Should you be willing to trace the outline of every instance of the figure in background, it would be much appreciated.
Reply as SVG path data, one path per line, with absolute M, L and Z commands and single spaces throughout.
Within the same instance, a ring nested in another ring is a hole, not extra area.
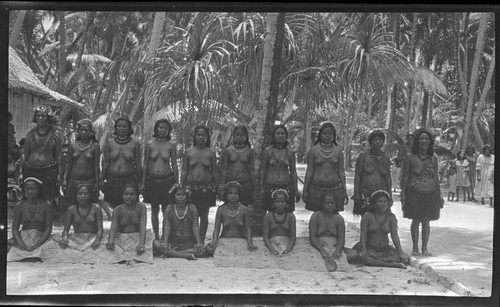
M 459 194 L 461 190 L 463 193 L 463 201 L 466 202 L 467 200 L 471 201 L 470 192 L 469 172 L 470 172 L 468 160 L 465 157 L 464 151 L 460 150 L 457 154 L 456 166 L 457 172 L 457 201 L 459 201 Z M 465 198 L 467 193 L 468 199 Z
M 96 138 L 92 123 L 89 119 L 82 119 L 77 124 L 76 132 L 77 134 L 75 141 L 68 147 L 67 162 L 62 182 L 62 186 L 65 191 L 65 203 L 69 205 L 76 204 L 76 188 L 81 184 L 88 184 L 90 188 L 90 202 L 100 204 L 107 214 L 108 220 L 112 220 L 112 214 L 108 206 L 105 202 L 99 203 L 99 196 L 100 168 L 100 148 Z
M 200 220 L 200 241 L 204 244 L 205 239 L 208 226 L 208 217 L 210 208 L 216 205 L 218 179 L 217 172 L 217 162 L 215 153 L 210 148 L 210 136 L 208 127 L 202 125 L 195 127 L 194 132 L 193 146 L 186 150 L 183 159 L 181 179 L 181 185 L 187 187 L 191 192 L 191 201 L 197 208 Z
M 286 212 L 288 193 L 284 190 L 277 190 L 272 193 L 273 203 L 273 210 L 267 213 L 264 218 L 263 227 L 263 239 L 266 246 L 273 255 L 278 256 L 284 256 L 290 253 L 294 248 L 296 241 L 296 218 L 294 212 Z
M 476 153 L 474 146 L 470 145 L 466 147 L 465 153 L 465 157 L 467 160 L 469 164 L 469 171 L 468 175 L 469 175 L 470 191 L 471 197 L 470 195 L 470 200 L 475 201 L 477 201 L 474 196 L 476 177 L 476 165 L 478 156 Z
M 413 245 L 412 255 L 419 256 L 433 256 L 428 250 L 428 243 L 430 235 L 430 221 L 439 219 L 440 211 L 444 204 L 444 200 L 441 192 L 438 175 L 438 166 L 437 157 L 434 153 L 434 136 L 427 130 L 423 128 L 416 131 L 411 154 L 405 159 L 404 166 L 404 172 L 401 195 L 401 199 L 404 217 L 412 220 L 410 228 Z M 422 224 L 422 253 L 419 252 L 418 245 L 420 224 Z
M 390 208 L 392 205 L 391 195 L 384 190 L 376 191 L 371 195 L 369 209 L 364 214 L 361 220 L 361 232 L 360 241 L 351 249 L 344 249 L 347 255 L 347 259 L 350 264 L 362 264 L 367 266 L 388 267 L 401 268 L 405 269 L 409 261 L 410 257 L 402 250 L 398 233 L 398 228 L 396 216 L 391 212 Z M 388 236 L 390 233 L 394 246 L 390 246 Z
M 399 147 L 395 162 L 396 167 L 400 168 L 398 181 L 397 182 L 393 180 L 392 185 L 395 186 L 401 187 L 402 180 L 403 174 L 403 164 L 406 157 L 411 153 L 411 149 L 413 145 L 414 138 L 413 134 L 409 133 L 406 137 L 406 141 L 405 144 L 404 144 Z
M 223 151 L 221 161 L 221 184 L 219 190 L 221 192 L 225 183 L 232 181 L 237 181 L 241 186 L 240 203 L 247 207 L 253 203 L 254 197 L 254 189 L 256 186 L 254 161 L 255 157 L 254 152 L 249 141 L 247 127 L 240 125 L 233 128 L 232 137 L 233 143 Z
M 24 148 L 24 162 L 21 166 L 23 178 L 34 177 L 44 183 L 41 190 L 45 199 L 51 202 L 55 209 L 58 207 L 57 200 L 59 196 L 59 185 L 61 181 L 63 173 L 61 157 L 61 148 L 63 141 L 63 136 L 62 131 L 57 125 L 57 120 L 55 116 L 51 111 L 49 106 L 42 105 L 34 108 L 34 116 L 33 121 L 37 125 L 27 133 Z M 62 214 L 62 210 L 58 210 L 57 214 Z
M 298 186 L 295 154 L 288 141 L 288 131 L 284 125 L 278 125 L 273 128 L 272 136 L 273 140 L 271 145 L 264 149 L 262 156 L 261 167 L 261 178 L 260 182 L 263 195 L 263 210 L 272 211 L 272 192 L 279 189 L 286 190 L 289 196 L 287 204 L 287 212 L 291 212 L 295 211 L 295 202 L 300 201 L 300 194 L 298 190 Z
M 102 169 L 100 186 L 103 188 L 104 196 L 104 200 L 110 204 L 114 209 L 123 203 L 123 188 L 126 183 L 133 183 L 136 187 L 142 182 L 141 178 L 140 144 L 130 136 L 134 133 L 131 121 L 123 117 L 115 120 L 114 131 L 115 138 L 108 140 L 104 149 L 102 165 Z
M 333 124 L 327 122 L 322 125 L 319 131 L 317 139 L 313 146 L 309 151 L 307 155 L 307 165 L 303 193 L 302 197 L 307 210 L 316 212 L 321 210 L 321 195 L 328 191 L 332 192 L 336 199 L 335 202 L 339 212 L 344 210 L 344 205 L 348 204 L 348 197 L 346 187 L 346 180 L 342 147 L 337 145 L 336 138 L 336 132 Z
M 162 215 L 167 205 L 173 203 L 173 199 L 169 191 L 174 184 L 178 182 L 177 152 L 175 144 L 171 142 L 171 133 L 172 127 L 168 120 L 164 119 L 155 121 L 153 139 L 147 142 L 145 148 L 143 173 L 142 176 L 142 183 L 144 202 L 151 204 L 151 222 L 156 241 L 160 239 L 159 230 L 159 220 L 160 204 Z
M 493 206 L 494 188 L 494 171 L 495 155 L 492 154 L 492 147 L 488 144 L 483 147 L 482 154 L 480 154 L 477 160 L 477 175 L 476 194 L 480 195 L 481 199 L 481 204 L 484 205 L 485 203 L 485 198 L 489 197 L 490 201 L 490 206 Z
M 449 163 L 449 167 L 447 171 L 447 179 L 449 192 L 448 193 L 448 201 L 453 201 L 455 196 L 455 193 L 457 189 L 457 178 L 456 161 L 450 161 Z M 458 200 L 458 193 L 457 195 L 457 202 Z
M 385 141 L 385 136 L 383 132 L 379 130 L 373 130 L 368 137 L 368 141 L 370 148 L 366 151 L 361 153 L 356 160 L 354 184 L 354 194 L 352 198 L 354 200 L 353 213 L 355 215 L 363 215 L 367 208 L 369 199 L 373 192 L 379 190 L 385 190 L 392 196 L 392 185 L 390 169 L 390 159 L 384 152 L 382 148 Z

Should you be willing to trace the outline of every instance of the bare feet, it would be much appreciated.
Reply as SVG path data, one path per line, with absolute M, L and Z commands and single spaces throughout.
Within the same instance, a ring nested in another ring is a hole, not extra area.
M 428 256 L 432 256 L 432 254 L 426 249 L 422 249 L 422 255 L 428 257 Z
M 336 271 L 338 267 L 337 262 L 336 264 L 335 260 L 331 259 L 332 260 L 325 260 L 325 265 L 328 271 L 331 272 Z
M 422 256 L 422 254 L 417 250 L 419 249 L 413 249 L 411 254 L 414 256 Z
M 185 258 L 188 260 L 198 260 L 198 258 L 196 258 L 194 254 L 190 254 Z

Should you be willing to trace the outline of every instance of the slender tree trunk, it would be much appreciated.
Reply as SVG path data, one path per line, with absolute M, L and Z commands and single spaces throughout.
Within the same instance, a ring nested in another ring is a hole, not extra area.
M 305 156 L 308 153 L 311 146 L 311 123 L 311 117 L 310 112 L 306 112 L 305 132 L 304 134 L 305 144 Z
M 58 69 L 58 86 L 59 92 L 63 92 L 63 86 L 62 82 L 66 73 L 66 52 L 65 47 L 66 43 L 65 22 L 65 11 L 58 11 L 56 13 L 59 19 L 59 26 L 58 30 L 59 34 L 59 59 L 58 64 L 59 62 Z
M 160 41 L 163 27 L 166 19 L 166 15 L 165 12 L 156 12 L 154 18 L 153 29 L 149 46 L 148 45 L 148 50 L 147 54 L 146 61 L 150 59 L 154 56 L 156 51 L 160 45 Z
M 472 117 L 471 129 L 474 137 L 474 139 L 478 148 L 482 149 L 484 145 L 481 134 L 480 134 L 478 126 L 478 118 L 476 114 L 475 113 Z
M 462 145 L 462 149 L 468 146 L 469 138 L 469 134 L 471 125 L 472 117 L 472 113 L 476 95 L 477 82 L 479 73 L 479 68 L 483 51 L 484 51 L 485 39 L 485 35 L 487 27 L 487 23 L 489 19 L 489 13 L 481 13 L 481 17 L 478 32 L 476 43 L 475 54 L 471 74 L 469 92 L 468 91 L 467 111 L 465 115 L 465 123 L 463 141 Z
M 476 114 L 482 114 L 482 112 L 484 108 L 486 100 L 486 97 L 491 87 L 491 81 L 493 74 L 495 66 L 495 47 L 493 47 L 492 54 L 487 74 L 481 93 L 481 96 L 478 103 L 476 111 Z
M 349 132 L 346 139 L 343 148 L 344 146 L 344 167 L 348 168 L 348 158 L 349 150 L 354 135 L 355 129 L 358 123 L 358 117 L 359 111 L 361 107 L 362 106 L 366 96 L 366 89 L 362 91 L 364 93 L 360 100 L 358 101 L 354 107 L 354 113 L 353 111 L 352 121 L 350 121 L 349 130 Z
M 411 127 L 411 115 L 413 108 L 413 102 L 416 84 L 410 80 L 408 90 L 408 98 L 406 102 L 405 125 L 404 129 L 406 133 L 410 133 L 413 129 Z M 413 66 L 415 63 L 415 55 L 416 51 L 415 50 L 416 28 L 419 13 L 412 13 L 412 25 L 411 29 L 410 48 L 410 57 L 409 61 Z
M 463 21 L 464 26 L 461 33 L 464 33 L 462 47 L 464 50 L 464 57 L 462 65 L 463 79 L 461 80 L 463 88 L 463 94 L 461 104 L 461 110 L 460 114 L 463 114 L 465 117 L 467 99 L 468 95 L 468 90 L 467 85 L 470 84 L 470 80 L 468 72 L 469 71 L 468 54 L 468 39 L 469 23 L 469 19 L 470 13 L 466 12 L 464 15 L 464 23 Z
M 368 122 L 367 124 L 370 129 L 372 128 L 371 121 L 371 117 L 373 105 L 373 91 L 371 87 L 369 88 L 368 99 L 368 105 L 367 116 Z
M 85 50 L 85 45 L 87 41 L 88 33 L 88 31 L 90 27 L 93 23 L 93 21 L 96 15 L 96 11 L 88 11 L 87 14 L 84 27 L 82 33 L 83 31 L 83 36 L 81 40 L 80 41 L 78 55 L 76 63 L 76 67 L 80 68 L 81 64 L 81 60 Z
M 25 10 L 20 10 L 17 15 L 15 23 L 13 28 L 10 34 L 9 45 L 11 47 L 15 49 L 19 40 L 19 34 L 21 30 L 25 17 L 27 11 Z
M 387 105 L 386 114 L 385 129 L 390 129 L 392 109 L 392 95 L 394 88 L 391 87 L 393 86 L 389 86 L 387 89 Z
M 423 98 L 422 109 L 422 113 L 421 126 L 423 127 L 427 127 L 427 118 L 428 110 L 429 98 L 429 94 L 427 90 L 423 89 Z

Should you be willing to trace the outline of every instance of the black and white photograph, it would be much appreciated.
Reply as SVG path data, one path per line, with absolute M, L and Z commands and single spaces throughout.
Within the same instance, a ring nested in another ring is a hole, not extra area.
M 498 263 L 494 266 L 495 199 L 494 194 L 496 81 L 495 52 L 497 6 L 368 5 L 257 3 L 151 3 L 15 2 L 2 2 L 2 83 L 7 142 L 3 157 L 7 164 L 7 198 L 0 223 L 5 257 L 5 300 L 19 304 L 47 303 L 72 304 L 96 303 L 124 305 L 328 305 L 477 306 L 496 306 L 499 302 Z

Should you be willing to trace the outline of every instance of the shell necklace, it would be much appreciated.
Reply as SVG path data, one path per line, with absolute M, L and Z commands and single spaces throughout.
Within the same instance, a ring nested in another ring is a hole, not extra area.
M 28 202 L 27 202 L 25 207 L 26 209 L 26 214 L 29 221 L 31 222 L 35 221 L 38 213 L 40 202 L 40 200 L 37 200 L 37 206 L 36 210 L 35 215 L 32 219 L 31 217 L 30 219 L 29 212 L 28 208 L 30 203 Z
M 379 224 L 377 225 L 381 226 L 385 223 L 387 219 L 387 215 L 385 214 L 384 213 L 384 218 L 382 222 L 379 221 L 376 214 L 374 212 L 375 221 Z
M 226 211 L 228 216 L 232 217 L 232 218 L 236 217 L 239 213 L 240 209 L 240 204 L 238 201 L 238 205 L 236 209 L 234 209 L 230 208 L 229 204 L 227 205 L 227 209 Z
M 286 221 L 287 217 L 287 212 L 285 211 L 283 220 L 281 222 L 276 219 L 276 216 L 274 211 L 272 212 L 273 220 L 278 224 L 282 224 Z
M 130 142 L 133 139 L 129 136 L 128 136 L 125 138 L 121 138 L 117 136 L 114 138 L 116 143 L 122 145 L 124 145 Z
M 333 143 L 328 144 L 330 145 L 324 145 L 321 141 L 319 144 L 319 150 L 318 152 L 320 156 L 324 159 L 329 159 L 333 157 L 334 153 L 334 148 Z M 326 149 L 325 151 L 324 147 L 325 147 L 329 148 L 331 145 L 331 149 Z
M 333 217 L 332 216 L 331 226 L 331 230 L 328 230 L 328 229 L 325 223 L 324 218 L 324 214 L 325 213 L 321 212 L 321 218 L 324 228 L 325 232 L 327 235 L 331 235 L 333 238 L 334 234 L 333 231 L 335 228 Z
M 164 142 L 168 141 L 167 138 L 163 139 L 161 139 L 157 137 L 155 137 L 155 140 L 158 142 Z
M 90 141 L 88 145 L 86 147 L 82 148 L 81 148 L 79 143 L 77 141 L 77 148 L 82 152 L 88 149 L 92 145 L 92 141 Z
M 174 205 L 174 210 L 176 217 L 178 220 L 182 220 L 185 219 L 187 212 L 188 208 L 187 204 L 185 205 L 185 209 L 182 216 L 179 215 L 177 208 L 177 204 Z
M 78 214 L 80 218 L 84 219 L 88 217 L 92 208 L 92 205 L 90 205 L 86 214 L 84 215 L 83 216 L 80 212 L 79 206 L 77 206 L 77 214 Z

